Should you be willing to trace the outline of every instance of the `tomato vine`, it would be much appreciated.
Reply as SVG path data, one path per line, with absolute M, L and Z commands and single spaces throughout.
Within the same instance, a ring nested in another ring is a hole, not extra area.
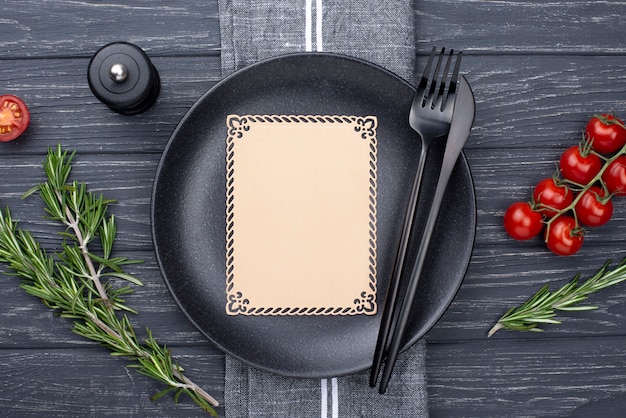
M 531 239 L 544 231 L 544 240 L 548 248 L 557 255 L 570 255 L 575 253 L 581 248 L 584 238 L 583 226 L 594 227 L 602 225 L 609 221 L 613 212 L 612 198 L 616 196 L 626 196 L 626 125 L 613 114 L 600 114 L 592 117 L 587 123 L 582 140 L 578 146 L 569 147 L 562 155 L 559 161 L 559 170 L 550 178 L 542 179 L 533 190 L 532 199 L 524 213 L 520 212 L 520 202 L 516 202 L 507 209 L 504 216 L 504 228 L 513 239 L 522 240 Z

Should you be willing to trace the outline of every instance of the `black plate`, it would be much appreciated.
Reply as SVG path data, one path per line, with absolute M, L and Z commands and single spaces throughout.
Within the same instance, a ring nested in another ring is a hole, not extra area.
M 281 56 L 252 65 L 223 80 L 206 93 L 186 114 L 174 132 L 164 152 L 156 175 L 151 213 L 154 245 L 164 279 L 178 305 L 197 328 L 222 350 L 257 368 L 283 375 L 301 377 L 328 377 L 348 374 L 370 368 L 394 253 L 402 227 L 401 222 L 420 148 L 418 137 L 408 124 L 408 114 L 414 91 L 412 86 L 390 72 L 363 61 L 327 53 L 307 53 Z M 374 115 L 378 117 L 377 264 L 379 315 L 369 316 L 227 316 L 225 308 L 225 167 L 226 115 L 231 114 L 297 114 Z M 404 348 L 420 339 L 439 319 L 453 299 L 464 277 L 473 247 L 476 218 L 474 189 L 466 158 L 461 156 L 449 184 L 422 277 L 416 304 Z M 431 194 L 434 185 L 427 165 L 425 181 Z

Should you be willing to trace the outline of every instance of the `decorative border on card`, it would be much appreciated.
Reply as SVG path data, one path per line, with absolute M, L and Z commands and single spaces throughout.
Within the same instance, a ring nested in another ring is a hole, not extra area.
M 376 227 L 377 175 L 377 140 L 376 136 L 377 118 L 372 116 L 318 115 L 229 115 L 227 119 L 226 162 L 226 310 L 228 315 L 261 315 L 266 316 L 289 315 L 375 315 L 377 311 L 376 297 L 377 287 L 377 231 Z M 363 140 L 369 141 L 369 255 L 369 278 L 368 287 L 355 296 L 352 307 L 300 307 L 296 306 L 274 307 L 253 307 L 249 299 L 241 292 L 236 289 L 234 281 L 234 181 L 234 141 L 242 138 L 250 129 L 249 122 L 266 123 L 309 123 L 313 124 L 324 123 L 347 123 L 354 124 L 354 129 Z

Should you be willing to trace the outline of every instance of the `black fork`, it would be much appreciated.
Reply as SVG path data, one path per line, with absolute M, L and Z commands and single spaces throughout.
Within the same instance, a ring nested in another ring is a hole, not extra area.
M 390 335 L 393 325 L 402 270 L 407 250 L 410 232 L 412 228 L 415 213 L 426 159 L 430 145 L 437 139 L 445 137 L 449 131 L 455 102 L 462 51 L 455 55 L 453 50 L 446 54 L 445 48 L 441 49 L 434 71 L 431 70 L 436 56 L 436 47 L 433 48 L 415 93 L 409 115 L 409 125 L 419 134 L 421 141 L 421 147 L 420 156 L 403 224 L 402 234 L 397 252 L 384 306 L 370 377 L 370 386 L 376 386 L 382 362 L 392 339 L 402 337 Z M 447 82 L 451 65 L 456 56 L 456 60 L 449 83 Z M 387 383 L 382 382 L 380 390 L 383 394 Z M 445 60 L 445 65 L 441 73 L 441 67 Z

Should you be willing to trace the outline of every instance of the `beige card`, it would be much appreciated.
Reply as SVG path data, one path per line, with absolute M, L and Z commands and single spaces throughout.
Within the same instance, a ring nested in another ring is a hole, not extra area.
M 227 208 L 226 312 L 231 315 L 374 315 L 376 311 L 376 186 L 377 118 L 372 116 L 268 115 L 229 115 L 226 120 L 228 131 L 226 156 Z

